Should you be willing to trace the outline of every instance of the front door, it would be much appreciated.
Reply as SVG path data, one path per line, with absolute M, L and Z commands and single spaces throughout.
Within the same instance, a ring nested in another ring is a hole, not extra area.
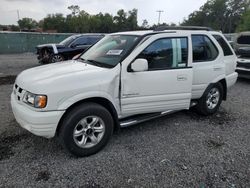
M 161 34 L 158 36 L 153 36 L 145 42 L 144 47 L 141 46 L 137 48 L 137 54 L 134 59 L 141 58 L 148 60 L 148 70 L 141 72 L 133 72 L 131 69 L 131 64 L 133 61 L 122 66 L 122 74 L 121 103 L 122 115 L 127 116 L 136 114 L 156 112 L 161 112 L 169 110 L 173 110 L 188 109 L 190 105 L 192 80 L 192 76 L 191 57 L 189 57 L 190 51 L 189 40 L 189 36 L 183 37 L 184 36 L 176 37 L 162 37 L 165 35 Z

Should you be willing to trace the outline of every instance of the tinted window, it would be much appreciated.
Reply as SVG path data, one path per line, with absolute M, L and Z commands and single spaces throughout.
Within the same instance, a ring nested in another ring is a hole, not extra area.
M 223 50 L 224 54 L 224 56 L 228 56 L 233 55 L 233 53 L 229 46 L 223 38 L 219 35 L 213 35 L 214 37 L 218 42 Z
M 201 35 L 193 35 L 192 37 L 193 55 L 193 62 L 211 61 L 215 59 L 218 55 L 218 51 L 217 49 L 213 43 L 207 36 Z
M 88 41 L 87 37 L 81 37 L 77 39 L 76 39 L 73 44 L 73 45 L 78 46 L 84 45 L 88 45 Z
M 95 36 L 87 38 L 89 39 L 89 43 L 90 45 L 94 44 L 99 41 L 102 37 L 100 36 Z
M 76 36 L 72 35 L 74 36 L 71 36 L 67 38 L 60 42 L 60 44 L 67 46 L 68 45 L 73 42 L 76 38 Z
M 243 36 L 238 37 L 237 42 L 239 44 L 250 44 L 250 36 L 245 35 L 247 36 L 241 35 Z
M 185 67 L 187 66 L 188 58 L 188 45 L 187 38 L 168 38 L 166 39 L 161 39 L 154 42 L 150 45 L 144 50 L 141 53 L 137 58 L 142 58 L 147 59 L 149 67 L 149 70 L 157 70 L 173 68 L 178 68 Z

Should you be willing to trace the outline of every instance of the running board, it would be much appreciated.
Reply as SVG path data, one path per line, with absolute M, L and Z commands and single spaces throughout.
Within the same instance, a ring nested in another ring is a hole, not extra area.
M 138 115 L 126 118 L 120 120 L 120 127 L 125 128 L 123 127 L 127 127 L 140 123 L 150 120 L 160 117 L 176 112 L 178 111 L 170 110 L 168 111 L 167 111 L 159 113 L 154 113 Z

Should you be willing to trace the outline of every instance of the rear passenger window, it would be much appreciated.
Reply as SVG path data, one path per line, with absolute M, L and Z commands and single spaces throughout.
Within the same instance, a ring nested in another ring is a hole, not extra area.
M 141 52 L 137 58 L 142 58 L 147 59 L 149 68 L 149 72 L 151 70 L 161 70 L 175 68 L 183 68 L 187 67 L 188 57 L 188 42 L 187 38 L 166 38 L 164 39 L 160 39 L 154 42 Z
M 233 55 L 233 53 L 229 46 L 223 38 L 224 37 L 222 37 L 219 35 L 213 35 L 214 37 L 218 42 L 223 50 L 224 54 L 224 56 L 228 56 Z
M 203 35 L 192 35 L 192 39 L 193 53 L 193 62 L 198 62 L 211 61 L 215 59 L 218 55 L 218 50 L 212 41 L 207 36 Z

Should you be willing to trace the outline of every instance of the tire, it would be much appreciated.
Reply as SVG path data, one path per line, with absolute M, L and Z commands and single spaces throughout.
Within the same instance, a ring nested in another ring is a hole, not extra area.
M 64 118 L 61 127 L 59 131 L 59 139 L 62 145 L 72 154 L 78 157 L 82 157 L 91 155 L 96 153 L 102 149 L 108 142 L 112 135 L 114 126 L 113 119 L 110 113 L 107 109 L 102 106 L 95 103 L 84 103 L 84 104 L 77 106 L 68 112 Z
M 50 62 L 53 63 L 64 61 L 64 57 L 62 55 L 58 54 L 52 54 L 50 58 Z
M 195 108 L 197 113 L 201 114 L 206 116 L 211 115 L 217 112 L 219 108 L 222 101 L 223 95 L 223 88 L 220 82 L 215 84 L 211 84 L 205 91 L 203 95 L 199 100 L 198 103 Z

